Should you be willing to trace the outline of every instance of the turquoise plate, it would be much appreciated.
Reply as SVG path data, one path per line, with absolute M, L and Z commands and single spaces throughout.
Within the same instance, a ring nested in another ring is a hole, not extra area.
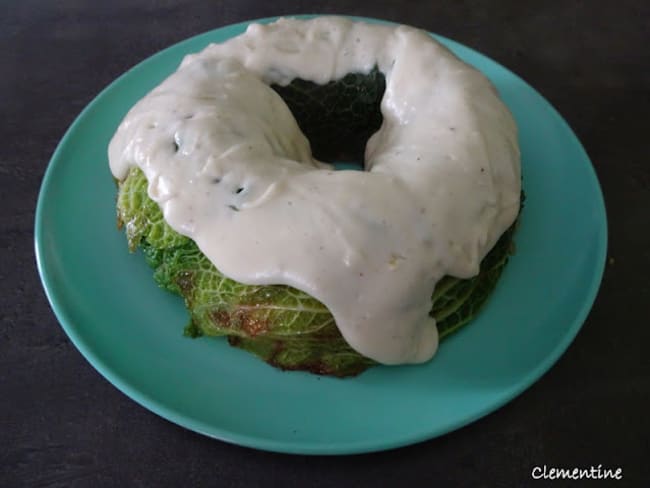
M 331 454 L 358 453 L 398 447 L 439 436 L 482 417 L 512 399 L 539 378 L 566 349 L 582 325 L 597 293 L 605 262 L 607 229 L 603 198 L 592 165 L 572 130 L 544 98 L 513 73 L 473 50 L 446 39 L 439 39 L 459 56 L 485 73 L 493 80 L 519 123 L 526 205 L 516 239 L 518 248 L 486 308 L 474 322 L 444 342 L 434 360 L 425 365 L 374 368 L 356 378 L 343 380 L 276 370 L 220 339 L 188 340 L 181 335 L 187 316 L 180 299 L 158 289 L 141 255 L 128 254 L 124 235 L 116 229 L 114 204 L 116 192 L 107 163 L 107 145 L 120 120 L 138 99 L 174 71 L 185 54 L 202 50 L 209 42 L 221 42 L 244 31 L 247 22 L 211 31 L 180 43 L 149 58 L 120 77 L 87 106 L 67 132 L 53 155 L 43 181 L 36 212 L 35 241 L 38 267 L 50 304 L 68 336 L 89 362 L 114 385 L 137 402 L 161 416 L 194 431 L 235 444 L 288 453 Z

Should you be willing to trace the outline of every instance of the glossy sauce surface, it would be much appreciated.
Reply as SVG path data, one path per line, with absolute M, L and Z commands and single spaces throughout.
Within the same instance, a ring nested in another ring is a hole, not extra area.
M 149 196 L 159 204 L 170 227 L 191 238 L 222 273 L 239 282 L 251 284 L 287 284 L 308 293 L 327 305 L 347 342 L 360 353 L 386 364 L 416 363 L 431 359 L 439 343 L 434 320 L 428 316 L 434 284 L 445 274 L 466 278 L 478 274 L 480 261 L 518 214 L 520 190 L 519 153 L 515 123 L 490 83 L 423 32 L 412 28 L 370 25 L 331 17 L 307 21 L 285 20 L 269 25 L 251 25 L 245 34 L 185 58 L 179 70 L 134 106 L 121 124 L 109 147 L 110 168 L 116 178 L 124 178 L 130 166 L 138 165 L 149 179 Z M 312 158 L 308 142 L 284 102 L 268 85 L 288 83 L 296 77 L 323 84 L 352 72 L 369 72 L 375 65 L 386 75 L 386 89 L 381 105 L 383 126 L 366 144 L 365 171 L 335 171 Z

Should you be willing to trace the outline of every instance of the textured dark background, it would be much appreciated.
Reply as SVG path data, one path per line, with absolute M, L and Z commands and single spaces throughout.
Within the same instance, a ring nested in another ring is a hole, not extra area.
M 533 482 L 529 476 L 534 465 L 623 467 L 625 480 L 617 483 L 590 481 L 588 486 L 650 486 L 649 447 L 650 423 L 650 279 L 650 135 L 650 4 L 641 0 L 532 2 L 341 0 L 322 1 L 256 0 L 193 2 L 185 1 L 4 1 L 0 2 L 0 112 L 2 116 L 0 158 L 0 486 L 226 486 L 480 486 L 575 486 L 561 482 Z M 146 411 L 110 385 L 81 357 L 60 328 L 40 287 L 33 252 L 34 209 L 40 182 L 54 148 L 75 116 L 110 81 L 144 58 L 179 40 L 223 25 L 266 16 L 308 12 L 365 15 L 412 24 L 449 37 L 481 51 L 522 76 L 553 103 L 577 133 L 591 157 L 604 190 L 610 226 L 609 262 L 599 296 L 582 331 L 563 357 L 540 381 L 505 407 L 464 429 L 418 445 L 383 453 L 348 457 L 309 457 L 272 454 L 229 445 L 189 432 Z

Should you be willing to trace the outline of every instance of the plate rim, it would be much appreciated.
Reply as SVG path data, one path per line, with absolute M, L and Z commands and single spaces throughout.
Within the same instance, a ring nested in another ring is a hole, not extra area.
M 550 102 L 520 76 L 492 58 L 468 46 L 438 34 L 428 32 L 449 47 L 461 48 L 481 58 L 485 58 L 506 72 L 533 93 L 543 104 L 554 123 L 559 125 L 566 133 L 572 136 L 594 186 L 596 197 L 594 204 L 602 221 L 593 277 L 580 309 L 576 311 L 575 319 L 562 338 L 537 366 L 528 371 L 520 381 L 503 389 L 499 400 L 477 409 L 474 415 L 436 429 L 422 429 L 419 435 L 407 434 L 390 439 L 370 440 L 331 446 L 320 444 L 313 440 L 286 440 L 280 441 L 236 432 L 202 422 L 166 406 L 131 384 L 112 371 L 110 365 L 97 357 L 72 324 L 74 320 L 71 316 L 63 296 L 58 296 L 52 275 L 55 273 L 48 268 L 44 238 L 47 225 L 43 218 L 44 206 L 51 186 L 61 153 L 88 114 L 98 106 L 105 95 L 109 92 L 135 69 L 160 57 L 167 56 L 168 52 L 204 36 L 208 37 L 226 29 L 241 29 L 252 23 L 269 23 L 281 17 L 264 17 L 221 26 L 187 38 L 168 46 L 137 63 L 112 81 L 97 94 L 74 119 L 57 145 L 48 163 L 40 185 L 34 220 L 34 245 L 37 269 L 46 297 L 59 324 L 76 348 L 95 370 L 125 395 L 148 410 L 184 428 L 212 438 L 241 446 L 282 453 L 320 455 L 357 454 L 381 451 L 418 443 L 438 437 L 463 427 L 497 410 L 537 382 L 562 356 L 582 328 L 597 297 L 604 274 L 608 245 L 608 229 L 607 214 L 603 192 L 594 166 L 578 136 Z M 399 23 L 369 17 L 343 16 L 351 19 L 382 24 L 399 25 Z M 302 15 L 286 15 L 282 17 L 298 18 L 312 18 L 317 14 Z

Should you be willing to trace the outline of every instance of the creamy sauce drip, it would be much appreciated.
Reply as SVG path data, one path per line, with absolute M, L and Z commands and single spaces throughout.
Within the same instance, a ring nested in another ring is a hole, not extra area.
M 269 25 L 250 25 L 245 34 L 186 57 L 178 70 L 133 107 L 119 127 L 108 149 L 112 175 L 123 180 L 131 166 L 140 166 L 149 181 L 148 195 L 159 204 L 170 227 L 194 240 L 205 255 L 229 278 L 248 284 L 288 284 L 313 296 L 329 307 L 345 340 L 359 353 L 385 364 L 416 363 L 431 359 L 438 346 L 436 322 L 428 316 L 434 284 L 446 274 L 466 279 L 478 273 L 480 262 L 519 211 L 520 168 L 515 121 L 485 76 L 463 63 L 424 32 L 412 28 L 372 25 L 326 16 L 308 21 L 284 19 Z M 336 171 L 312 158 L 309 145 L 283 100 L 267 85 L 287 84 L 296 77 L 322 84 L 353 72 L 368 72 L 376 65 L 386 76 L 386 89 L 381 105 L 383 124 L 366 145 L 365 171 Z

